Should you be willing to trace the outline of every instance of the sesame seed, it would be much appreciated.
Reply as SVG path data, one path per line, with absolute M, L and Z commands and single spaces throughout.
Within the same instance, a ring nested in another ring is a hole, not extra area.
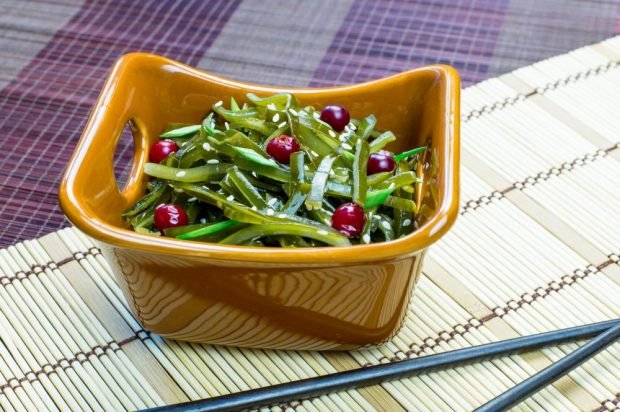
M 206 218 L 201 218 L 200 221 L 201 224 L 206 224 Z
M 228 122 L 225 122 L 225 129 L 228 130 L 230 129 L 230 126 Z
M 365 243 L 370 243 L 370 235 L 368 234 L 364 234 L 362 237 L 362 241 Z
M 347 150 L 351 150 L 352 148 L 352 146 L 347 143 L 343 143 L 342 146 L 343 148 Z
M 405 219 L 403 222 L 403 226 L 408 226 L 412 223 L 410 219 Z
M 186 174 L 186 172 L 184 171 L 180 171 L 176 173 L 176 177 L 184 177 Z
M 275 214 L 274 210 L 270 208 L 268 208 L 265 213 L 269 216 L 271 216 Z
M 393 182 L 389 185 L 388 189 L 393 189 L 395 187 L 395 183 Z
M 269 103 L 267 106 L 268 109 L 273 110 L 277 110 L 277 109 L 274 103 Z
M 192 197 L 187 200 L 189 202 L 193 202 L 197 201 L 197 198 L 196 197 Z
M 328 235 L 328 232 L 326 230 L 322 229 L 321 229 L 317 231 L 318 234 L 323 235 Z
M 341 142 L 345 142 L 347 140 L 348 136 L 344 134 L 340 136 L 339 139 Z
M 278 199 L 276 198 L 271 198 L 267 203 L 271 206 L 275 205 L 278 201 Z
M 313 112 L 313 117 L 317 118 L 315 119 L 320 119 L 320 114 L 317 112 Z
M 219 100 L 221 101 L 216 102 L 214 105 L 214 107 L 217 107 L 222 106 L 223 102 L 224 101 Z
M 272 121 L 275 123 L 278 122 L 280 117 L 278 113 L 277 113 L 272 117 Z
M 235 199 L 233 195 L 229 195 L 227 198 L 228 201 L 233 201 Z
M 382 227 L 389 230 L 390 228 L 391 230 L 391 225 L 387 222 L 386 221 L 382 221 L 382 224 L 381 222 Z
M 357 126 L 356 128 L 355 124 L 351 123 L 350 125 L 350 129 L 354 131 L 357 130 Z
M 318 153 L 312 150 L 310 151 L 311 153 L 314 157 L 318 157 L 319 156 Z
M 204 143 L 202 146 L 204 150 L 209 151 L 211 150 L 211 147 L 209 143 Z
M 328 133 L 330 136 L 335 138 L 336 137 L 336 133 L 334 131 L 330 130 L 329 129 Z
M 281 213 L 277 215 L 279 218 L 288 218 L 288 215 L 283 213 Z
M 251 209 L 255 211 L 257 211 L 258 210 L 256 206 L 252 206 Z
M 296 116 L 298 115 L 297 111 L 291 108 L 290 107 L 289 111 L 292 115 Z
M 281 128 L 287 125 L 287 122 L 285 121 L 281 122 L 283 123 L 278 124 L 278 128 Z
M 209 159 L 207 162 L 207 164 L 218 164 L 219 162 L 219 160 L 217 159 Z

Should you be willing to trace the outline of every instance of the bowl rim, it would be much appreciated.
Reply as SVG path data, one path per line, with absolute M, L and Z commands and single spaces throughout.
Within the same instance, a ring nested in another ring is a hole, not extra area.
M 58 195 L 61 208 L 67 217 L 75 226 L 95 239 L 118 247 L 183 257 L 200 257 L 223 261 L 251 262 L 282 265 L 327 265 L 350 264 L 399 259 L 418 253 L 442 237 L 449 229 L 457 218 L 459 205 L 459 183 L 460 80 L 456 70 L 449 66 L 441 64 L 423 66 L 386 77 L 361 83 L 315 88 L 273 87 L 234 80 L 209 73 L 167 58 L 147 53 L 130 53 L 122 56 L 117 60 L 109 74 L 61 181 Z M 445 112 L 442 118 L 446 125 L 443 138 L 447 140 L 444 151 L 439 153 L 439 160 L 446 171 L 439 186 L 444 188 L 440 197 L 442 201 L 433 215 L 422 225 L 412 233 L 400 239 L 367 245 L 335 246 L 290 249 L 286 248 L 261 248 L 249 246 L 225 245 L 152 236 L 113 226 L 95 217 L 90 217 L 75 191 L 75 177 L 80 171 L 80 164 L 91 143 L 94 132 L 98 127 L 97 108 L 109 100 L 124 69 L 137 60 L 149 60 L 151 64 L 163 66 L 212 82 L 231 87 L 249 88 L 268 93 L 290 92 L 299 94 L 342 91 L 360 88 L 379 87 L 384 83 L 397 81 L 406 76 L 412 76 L 424 71 L 435 70 L 445 83 L 441 99 Z

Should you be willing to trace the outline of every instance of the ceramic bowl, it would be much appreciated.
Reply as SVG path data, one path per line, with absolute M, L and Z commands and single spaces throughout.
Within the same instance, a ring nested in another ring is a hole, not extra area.
M 59 194 L 61 206 L 69 220 L 81 230 L 98 241 L 136 317 L 146 329 L 168 338 L 225 345 L 293 349 L 350 349 L 383 342 L 394 334 L 401 324 L 427 248 L 447 231 L 456 219 L 458 209 L 459 145 L 459 79 L 455 69 L 442 65 L 426 66 L 372 82 L 328 88 L 289 89 L 243 83 L 212 75 L 159 56 L 135 53 L 123 56 L 112 69 L 63 178 Z M 415 196 L 419 209 L 414 233 L 394 241 L 368 245 L 291 249 L 220 245 L 144 235 L 126 229 L 120 214 L 144 194 L 148 178 L 142 171 L 150 146 L 169 122 L 198 123 L 215 102 L 232 98 L 244 102 L 246 93 L 268 95 L 285 91 L 294 93 L 302 105 L 323 106 L 332 102 L 347 107 L 354 117 L 376 114 L 379 130 L 392 130 L 399 138 L 389 149 L 396 152 L 423 145 L 429 147 L 419 165 L 425 183 L 418 185 Z M 132 127 L 135 148 L 132 170 L 126 184 L 120 188 L 115 179 L 113 164 L 117 142 L 128 122 Z

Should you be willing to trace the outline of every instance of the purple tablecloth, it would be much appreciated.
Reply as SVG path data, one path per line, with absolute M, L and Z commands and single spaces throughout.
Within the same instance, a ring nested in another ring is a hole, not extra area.
M 380 77 L 424 64 L 441 62 L 455 66 L 460 72 L 465 86 L 540 59 L 600 40 L 619 32 L 620 1 L 550 0 L 403 1 L 371 0 L 290 1 L 284 0 L 146 0 L 141 2 L 126 0 L 3 0 L 0 4 L 0 134 L 3 153 L 0 159 L 0 247 L 47 233 L 67 225 L 57 204 L 57 185 L 110 67 L 119 56 L 129 51 L 146 51 L 167 56 L 212 72 L 243 80 L 293 86 L 320 86 L 357 82 Z M 122 147 L 121 163 L 129 158 L 129 151 Z

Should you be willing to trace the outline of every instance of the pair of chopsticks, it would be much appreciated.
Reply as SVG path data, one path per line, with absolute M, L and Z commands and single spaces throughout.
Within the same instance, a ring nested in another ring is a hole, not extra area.
M 201 411 L 227 411 L 261 407 L 294 400 L 300 400 L 349 389 L 357 388 L 447 367 L 453 367 L 485 359 L 581 339 L 592 338 L 590 341 L 568 355 L 493 399 L 475 410 L 480 412 L 503 411 L 515 405 L 571 371 L 620 338 L 620 319 L 607 321 L 532 335 L 417 358 L 366 367 L 252 390 L 195 401 L 149 409 L 148 411 L 196 412 Z

